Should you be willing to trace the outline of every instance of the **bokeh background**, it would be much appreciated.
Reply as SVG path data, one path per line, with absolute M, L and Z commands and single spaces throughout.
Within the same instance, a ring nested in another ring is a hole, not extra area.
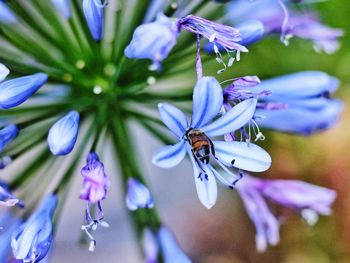
M 298 179 L 335 189 L 338 193 L 332 217 L 322 217 L 314 227 L 310 227 L 291 211 L 276 207 L 276 212 L 285 218 L 285 222 L 281 227 L 281 241 L 279 245 L 262 254 L 255 252 L 254 229 L 236 192 L 221 188 L 217 205 L 209 211 L 199 203 L 196 195 L 191 166 L 187 160 L 175 168 L 165 170 L 154 167 L 151 163 L 151 154 L 162 145 L 136 124 L 131 125 L 139 152 L 138 158 L 141 162 L 144 173 L 149 180 L 159 209 L 164 222 L 174 231 L 178 240 L 182 247 L 194 262 L 235 263 L 272 263 L 314 263 L 341 263 L 350 262 L 350 110 L 349 106 L 350 96 L 350 7 L 349 0 L 329 0 L 315 4 L 324 22 L 334 27 L 344 28 L 346 36 L 341 39 L 342 48 L 333 55 L 319 54 L 314 52 L 310 44 L 305 41 L 293 39 L 288 47 L 281 44 L 278 37 L 265 39 L 261 42 L 250 47 L 250 53 L 242 55 L 242 61 L 234 65 L 230 72 L 219 76 L 222 80 L 234 77 L 248 75 L 257 75 L 262 79 L 303 70 L 321 70 L 339 78 L 342 84 L 335 96 L 345 100 L 345 108 L 339 123 L 334 129 L 309 137 L 301 137 L 288 134 L 268 133 L 269 139 L 263 143 L 273 158 L 272 168 L 267 172 L 258 176 L 266 178 Z M 107 171 L 112 180 L 108 199 L 104 202 L 106 219 L 111 225 L 109 229 L 100 229 L 95 234 L 98 243 L 95 253 L 88 252 L 86 245 L 77 245 L 80 239 L 84 205 L 78 198 L 74 198 L 80 190 L 81 178 L 77 175 L 75 179 L 58 225 L 55 245 L 52 254 L 52 262 L 115 262 L 138 263 L 143 261 L 124 205 L 124 197 L 121 190 L 116 166 L 111 149 L 107 146 L 103 157 Z M 212 69 L 207 74 L 215 74 L 217 66 L 214 61 Z

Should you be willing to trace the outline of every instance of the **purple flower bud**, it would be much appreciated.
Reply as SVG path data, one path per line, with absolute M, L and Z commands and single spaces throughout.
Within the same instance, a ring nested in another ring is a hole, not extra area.
M 80 195 L 80 199 L 89 201 L 91 203 L 96 203 L 106 198 L 107 191 L 107 187 L 109 183 L 108 177 L 105 173 L 103 163 L 99 159 L 98 155 L 96 153 L 90 152 L 87 158 L 86 165 L 81 169 L 81 173 L 84 178 L 83 187 Z
M 25 101 L 41 87 L 45 84 L 48 78 L 46 74 L 42 73 L 38 73 L 33 75 L 17 78 L 0 83 L 0 109 L 6 109 L 14 107 L 19 105 Z
M 92 36 L 96 42 L 102 39 L 104 18 L 103 10 L 106 5 L 107 4 L 102 4 L 101 0 L 83 0 L 83 11 L 89 28 L 92 35 Z
M 11 9 L 8 6 L 5 2 L 1 1 L 0 2 L 0 23 L 13 23 L 17 22 L 16 16 L 15 15 Z
M 136 210 L 142 208 L 150 208 L 154 207 L 154 203 L 153 198 L 150 192 L 146 186 L 141 183 L 136 179 L 132 178 L 129 178 L 128 183 L 128 190 L 126 198 L 126 204 L 129 210 Z
M 9 207 L 17 205 L 18 206 L 22 208 L 26 207 L 25 206 L 24 202 L 13 195 L 10 190 L 7 184 L 3 182 L 0 181 L 0 206 L 4 206 Z
M 76 142 L 78 134 L 79 122 L 79 113 L 75 111 L 72 111 L 60 119 L 50 128 L 47 140 L 50 150 L 54 155 L 66 155 L 72 151 Z
M 210 42 L 215 43 L 223 47 L 229 51 L 235 51 L 246 52 L 249 50 L 242 45 L 237 43 L 242 40 L 241 34 L 239 30 L 235 28 L 228 26 L 216 23 L 206 19 L 197 16 L 191 15 L 187 16 L 182 18 L 177 21 L 177 24 L 180 30 L 183 30 L 202 36 L 210 41 Z
M 52 220 L 55 209 L 57 205 L 57 196 L 52 194 L 47 197 L 43 202 L 39 208 L 32 214 L 30 218 L 13 233 L 11 245 L 15 258 L 24 262 L 40 262 L 44 258 L 45 258 L 50 248 L 52 239 Z
M 52 3 L 62 16 L 67 19 L 70 18 L 71 14 L 70 4 L 70 0 L 51 0 L 52 2 Z
M 161 66 L 161 62 L 167 57 L 172 49 L 176 43 L 178 35 L 178 29 L 174 21 L 171 21 L 169 18 L 162 14 L 158 14 L 155 22 L 143 24 L 137 27 L 134 33 L 131 41 L 124 51 L 126 57 L 130 58 L 143 59 L 150 59 L 153 63 L 151 69 L 159 70 Z
M 13 140 L 15 139 L 18 134 L 18 129 L 16 125 L 12 124 L 9 125 L 0 130 L 0 152 Z M 4 161 L 6 161 L 5 159 Z

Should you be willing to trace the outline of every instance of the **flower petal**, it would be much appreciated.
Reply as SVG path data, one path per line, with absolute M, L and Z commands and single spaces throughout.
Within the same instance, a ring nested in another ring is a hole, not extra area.
M 204 126 L 216 116 L 218 115 L 223 104 L 223 92 L 221 87 L 218 81 L 213 77 L 203 77 L 198 80 L 193 93 L 193 113 L 191 121 L 191 127 L 195 128 L 198 127 Z
M 232 132 L 240 128 L 250 121 L 254 114 L 257 102 L 257 99 L 248 99 L 238 104 L 229 111 L 224 115 L 215 121 L 201 129 L 209 136 L 215 136 L 222 135 L 227 133 Z
M 199 199 L 204 206 L 209 209 L 213 206 L 215 205 L 217 198 L 217 186 L 214 174 L 208 166 L 204 166 L 205 173 L 199 168 L 192 154 L 193 153 L 189 153 L 192 163 L 194 172 L 194 176 L 196 188 Z
M 233 141 L 228 142 L 222 141 L 214 141 L 215 154 L 217 158 L 225 164 L 234 166 L 234 167 L 248 171 L 257 172 L 261 172 L 267 170 L 271 165 L 271 158 L 269 154 L 265 150 L 258 146 L 252 143 L 241 142 Z
M 188 125 L 187 123 L 187 119 L 183 112 L 174 106 L 170 104 L 166 103 L 162 103 L 158 105 L 160 116 L 163 122 L 178 138 L 182 138 L 184 134 L 186 131 Z
M 0 82 L 4 80 L 8 75 L 10 72 L 8 68 L 4 65 L 0 63 Z
M 180 163 L 183 159 L 186 153 L 186 150 L 184 146 L 185 141 L 181 139 L 181 141 L 174 145 L 169 145 L 162 148 L 155 154 L 154 155 L 152 159 L 152 163 L 160 167 L 165 168 L 170 168 L 175 166 Z

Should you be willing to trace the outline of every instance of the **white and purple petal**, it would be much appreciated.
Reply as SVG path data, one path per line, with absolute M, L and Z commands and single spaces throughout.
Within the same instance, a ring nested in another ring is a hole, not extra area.
M 160 103 L 162 104 L 158 104 L 158 105 L 160 116 L 163 122 L 179 139 L 182 138 L 186 131 L 188 126 L 187 119 L 183 112 L 174 106 L 170 104 L 166 103 Z
M 186 141 L 182 140 L 181 141 L 174 145 L 169 145 L 162 148 L 155 154 L 154 155 L 151 162 L 159 167 L 166 168 L 170 168 L 175 166 L 181 162 L 185 156 L 186 153 L 185 142 Z
M 249 122 L 252 118 L 255 112 L 257 101 L 256 99 L 248 99 L 242 102 L 241 102 L 235 106 L 225 114 L 218 119 L 211 123 L 201 128 L 208 136 L 216 136 L 223 135 L 227 133 L 232 132 L 242 127 Z
M 262 148 L 252 143 L 241 142 L 233 141 L 213 141 L 216 156 L 220 161 L 229 166 L 234 166 L 234 167 L 248 171 L 257 172 L 261 172 L 267 170 L 271 165 L 271 158 L 269 154 Z
M 199 199 L 204 206 L 208 209 L 209 209 L 215 205 L 217 198 L 217 185 L 214 174 L 213 173 L 211 169 L 207 166 L 203 164 L 202 166 L 203 170 L 199 167 L 193 156 L 191 152 L 189 150 L 189 155 L 192 162 L 193 169 L 194 173 L 194 178 L 197 192 Z
M 222 106 L 223 102 L 223 92 L 221 87 L 218 81 L 213 77 L 203 77 L 198 80 L 194 88 L 193 95 L 193 112 L 190 126 L 193 128 L 201 127 L 205 125 L 209 122 L 216 116 L 218 115 Z
M 0 82 L 4 80 L 8 75 L 10 72 L 8 68 L 4 65 L 0 63 Z

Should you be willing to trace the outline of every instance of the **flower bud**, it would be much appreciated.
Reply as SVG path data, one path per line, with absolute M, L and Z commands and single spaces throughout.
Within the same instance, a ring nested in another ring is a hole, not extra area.
M 140 208 L 151 208 L 155 205 L 154 204 L 153 198 L 148 188 L 137 180 L 131 177 L 128 181 L 128 190 L 126 198 L 126 204 L 129 210 L 136 210 Z
M 59 120 L 50 128 L 47 141 L 51 152 L 55 155 L 65 155 L 71 152 L 76 142 L 78 134 L 79 113 L 75 111 L 72 111 Z
M 45 84 L 48 78 L 46 74 L 42 73 L 39 73 L 32 75 L 13 79 L 0 83 L 0 109 L 6 109 L 15 107 L 21 104 L 25 101 L 32 95 L 41 87 Z

